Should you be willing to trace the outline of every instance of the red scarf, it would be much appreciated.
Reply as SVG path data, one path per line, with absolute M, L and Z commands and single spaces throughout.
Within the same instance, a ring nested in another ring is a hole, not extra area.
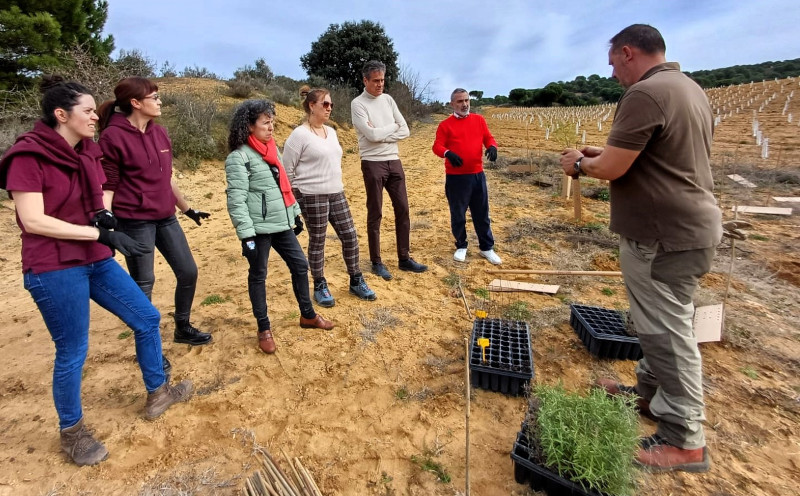
M 277 167 L 279 172 L 279 187 L 282 193 L 284 202 L 286 207 L 291 206 L 296 203 L 288 177 L 278 157 L 277 147 L 273 137 L 266 143 L 259 141 L 251 134 L 248 138 L 248 145 L 261 155 L 264 160 L 269 164 Z

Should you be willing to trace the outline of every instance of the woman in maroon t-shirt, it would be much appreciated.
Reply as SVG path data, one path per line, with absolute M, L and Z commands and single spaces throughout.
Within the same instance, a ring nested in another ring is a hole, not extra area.
M 104 102 L 99 108 L 100 146 L 104 155 L 102 161 L 107 180 L 103 187 L 119 223 L 118 229 L 151 249 L 146 255 L 125 257 L 130 274 L 150 299 L 155 281 L 154 266 L 154 248 L 158 249 L 172 269 L 177 279 L 174 297 L 175 342 L 193 345 L 203 345 L 212 342 L 211 334 L 200 331 L 190 323 L 191 308 L 195 293 L 198 271 L 185 235 L 175 215 L 176 206 L 199 225 L 210 214 L 190 208 L 172 177 L 172 145 L 165 129 L 153 121 L 161 114 L 161 103 L 155 83 L 143 77 L 130 77 L 120 81 L 114 89 L 116 99 Z
M 110 247 L 129 257 L 146 253 L 148 247 L 113 229 L 117 219 L 104 207 L 101 185 L 105 179 L 100 162 L 101 151 L 93 139 L 98 118 L 95 112 L 95 101 L 86 88 L 79 84 L 52 77 L 43 82 L 42 118 L 31 131 L 22 135 L 0 160 L 0 188 L 6 189 L 15 203 L 18 224 L 21 230 L 24 283 L 38 307 L 56 348 L 53 376 L 53 396 L 61 430 L 61 447 L 77 465 L 94 465 L 106 459 L 109 452 L 84 425 L 81 398 L 82 373 L 88 350 L 90 299 L 116 315 L 135 332 L 136 354 L 148 395 L 144 415 L 149 419 L 159 416 L 172 404 L 189 398 L 193 390 L 192 381 L 186 380 L 176 386 L 170 386 L 164 372 L 159 329 L 160 315 L 131 278 L 114 259 Z

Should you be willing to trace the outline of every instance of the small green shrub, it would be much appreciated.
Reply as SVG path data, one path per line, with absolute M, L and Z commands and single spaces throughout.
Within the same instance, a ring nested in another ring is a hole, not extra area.
M 478 288 L 474 290 L 474 294 L 480 298 L 484 300 L 489 300 L 490 298 L 490 293 L 488 289 L 486 288 Z
M 606 287 L 605 287 L 601 289 L 601 293 L 604 295 L 609 296 L 611 296 L 615 294 L 615 291 L 610 288 Z
M 769 240 L 769 238 L 765 236 L 757 234 L 751 234 L 747 237 L 750 239 L 756 240 L 759 241 L 765 241 Z
M 530 452 L 541 455 L 541 460 L 536 460 L 563 477 L 581 484 L 585 488 L 616 495 L 633 495 L 636 472 L 633 462 L 639 446 L 638 427 L 638 417 L 631 398 L 620 396 L 609 397 L 601 388 L 593 388 L 587 396 L 567 392 L 560 384 L 556 386 L 540 385 L 536 386 L 530 399 L 526 433 L 532 446 L 537 447 Z
M 239 79 L 236 79 L 225 82 L 229 88 L 228 95 L 234 98 L 245 99 L 250 97 L 253 93 L 255 89 L 254 88 L 250 81 L 246 80 Z
M 741 369 L 742 373 L 751 379 L 758 379 L 759 377 L 758 373 L 752 367 L 748 366 L 747 366 Z
M 451 288 L 455 288 L 458 284 L 460 280 L 460 276 L 454 273 L 450 272 L 448 275 L 442 278 L 442 282 Z
M 509 305 L 505 310 L 503 316 L 508 319 L 512 320 L 523 321 L 527 321 L 531 319 L 533 315 L 526 302 L 518 301 Z
M 217 294 L 211 294 L 205 298 L 200 304 L 203 306 L 225 303 L 231 299 L 228 297 L 223 297 Z
M 127 330 L 122 332 L 118 335 L 118 339 L 121 340 L 125 339 L 131 336 L 132 335 L 132 331 L 131 330 Z
M 428 450 L 420 456 L 411 455 L 411 461 L 424 471 L 428 471 L 433 473 L 436 475 L 438 482 L 447 483 L 451 482 L 451 477 L 444 466 L 432 458 L 432 454 Z

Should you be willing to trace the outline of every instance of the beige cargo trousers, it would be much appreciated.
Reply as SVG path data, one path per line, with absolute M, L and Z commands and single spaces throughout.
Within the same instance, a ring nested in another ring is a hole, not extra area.
M 620 245 L 620 261 L 634 325 L 637 331 L 644 357 L 639 361 L 636 368 L 637 382 L 635 387 L 638 394 L 650 402 L 650 410 L 659 420 L 656 433 L 672 445 L 685 449 L 695 449 L 706 446 L 702 424 L 705 419 L 702 380 L 702 361 L 692 323 L 694 311 L 693 297 L 700 277 L 709 271 L 715 251 L 714 247 L 704 249 L 669 252 L 663 251 L 659 242 L 648 245 L 621 236 Z

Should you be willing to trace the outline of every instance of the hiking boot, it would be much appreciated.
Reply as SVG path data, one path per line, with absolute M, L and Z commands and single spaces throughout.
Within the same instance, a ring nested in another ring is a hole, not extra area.
M 194 389 L 193 384 L 191 380 L 185 380 L 175 386 L 172 386 L 166 382 L 153 392 L 148 394 L 145 407 L 145 416 L 148 420 L 152 420 L 158 417 L 162 414 L 171 406 L 176 403 L 188 400 L 192 396 Z
M 315 281 L 314 287 L 314 291 L 313 296 L 315 301 L 321 306 L 327 308 L 333 307 L 335 305 L 335 301 L 330 292 L 325 279 L 324 278 L 318 281 Z
M 325 319 L 319 313 L 315 317 L 311 318 L 300 317 L 300 327 L 305 328 L 316 328 L 324 330 L 331 330 L 334 326 L 333 322 Z
M 372 263 L 371 272 L 381 277 L 385 280 L 391 280 L 392 276 L 391 274 L 383 263 Z
M 502 262 L 501 258 L 497 255 L 493 249 L 483 250 L 479 251 L 480 256 L 486 258 L 491 264 L 496 265 L 500 265 Z
M 696 473 L 707 472 L 710 467 L 710 460 L 707 447 L 692 449 L 682 449 L 671 444 L 656 433 L 655 435 L 642 439 L 639 452 L 636 457 L 636 463 L 652 472 L 681 471 Z
M 454 253 L 453 258 L 455 261 L 460 262 L 464 262 L 466 258 L 467 252 L 467 248 L 458 248 Z
M 276 344 L 273 337 L 272 333 L 270 329 L 266 329 L 258 332 L 258 342 L 260 350 L 265 353 L 270 354 L 274 353 L 276 349 Z
M 400 260 L 398 264 L 400 270 L 408 271 L 416 273 L 421 273 L 427 271 L 428 267 L 415 261 L 411 258 L 404 260 Z
M 618 383 L 611 379 L 606 379 L 604 378 L 596 380 L 595 385 L 605 390 L 607 395 L 612 396 L 621 395 L 635 398 L 635 405 L 640 415 L 645 417 L 655 422 L 659 420 L 651 413 L 649 406 L 649 401 L 639 395 L 634 386 L 626 386 Z
M 213 340 L 211 334 L 202 332 L 200 331 L 189 323 L 177 324 L 174 333 L 174 342 L 187 344 L 195 346 L 198 345 L 204 345 L 209 343 Z
M 107 459 L 109 454 L 105 446 L 94 438 L 91 431 L 85 427 L 83 417 L 74 426 L 60 430 L 60 442 L 62 450 L 69 455 L 73 462 L 79 466 L 91 465 L 95 465 Z
M 348 291 L 363 300 L 372 301 L 376 300 L 377 297 L 374 291 L 369 288 L 363 276 L 360 274 L 352 277 Z

